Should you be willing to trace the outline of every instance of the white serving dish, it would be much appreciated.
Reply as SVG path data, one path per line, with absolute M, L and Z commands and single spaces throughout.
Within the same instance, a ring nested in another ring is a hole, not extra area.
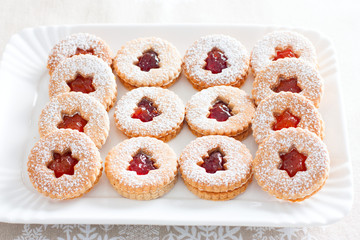
M 86 32 L 100 36 L 109 44 L 114 53 L 127 41 L 138 37 L 157 36 L 169 40 L 184 54 L 187 48 L 199 37 L 208 34 L 219 33 L 231 35 L 241 41 L 250 51 L 257 40 L 267 33 L 280 28 L 265 26 L 211 25 L 80 25 L 78 26 L 54 26 L 25 29 L 12 37 L 5 49 L 0 66 L 0 111 L 2 115 L 0 119 L 0 197 L 0 221 L 16 223 L 36 223 L 128 224 L 189 225 L 236 225 L 259 226 L 312 226 L 332 223 L 344 217 L 350 210 L 353 199 L 353 189 L 351 164 L 347 147 L 347 139 L 343 108 L 339 87 L 340 77 L 334 48 L 328 38 L 316 32 L 302 29 L 292 29 L 303 34 L 313 42 L 317 50 L 320 72 L 325 81 L 325 93 L 320 106 L 320 111 L 326 124 L 325 139 L 331 158 L 331 169 L 329 179 L 321 191 L 311 198 L 301 203 L 292 203 L 281 201 L 262 191 L 254 180 L 245 193 L 230 201 L 216 202 L 201 200 L 188 191 L 181 179 L 172 191 L 159 199 L 148 201 L 138 201 L 122 198 L 111 186 L 104 174 L 92 191 L 79 199 L 64 201 L 58 201 L 45 198 L 34 189 L 29 181 L 26 170 L 27 155 L 39 137 L 37 130 L 38 117 L 45 104 L 49 101 L 47 88 L 49 76 L 46 67 L 47 56 L 53 45 L 71 33 Z M 103 159 L 111 148 L 126 138 L 114 125 L 113 108 L 109 114 L 111 121 L 110 136 L 100 152 Z M 196 92 L 183 75 L 170 89 L 174 91 L 186 102 Z M 179 154 L 194 137 L 186 126 L 181 133 L 168 144 Z M 255 156 L 257 146 L 251 135 L 244 142 Z M 242 89 L 250 93 L 254 77 L 250 75 Z M 118 80 L 118 100 L 126 91 Z

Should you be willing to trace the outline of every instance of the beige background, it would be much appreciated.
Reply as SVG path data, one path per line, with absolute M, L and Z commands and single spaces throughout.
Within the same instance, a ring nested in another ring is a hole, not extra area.
M 168 0 L 135 0 L 131 1 L 109 0 L 95 0 L 91 1 L 75 0 L 65 0 L 61 1 L 49 0 L 0 0 L 0 55 L 12 35 L 24 28 L 43 25 L 91 23 L 226 23 L 249 24 L 268 24 L 309 28 L 323 33 L 332 39 L 336 48 L 340 65 L 342 88 L 349 134 L 349 147 L 353 166 L 355 201 L 351 213 L 338 223 L 322 228 L 294 229 L 265 229 L 266 234 L 258 234 L 263 229 L 241 228 L 232 228 L 240 233 L 231 235 L 241 237 L 245 239 L 257 238 L 262 239 L 266 238 L 301 239 L 313 238 L 318 239 L 359 239 L 360 201 L 359 197 L 360 181 L 360 152 L 359 143 L 360 129 L 359 125 L 360 117 L 360 93 L 360 79 L 359 75 L 360 63 L 359 57 L 360 51 L 360 2 L 355 0 L 329 1 L 256 1 Z M 0 223 L 0 239 L 41 239 L 55 238 L 54 234 L 63 234 L 66 227 L 62 226 L 20 225 Z M 191 232 L 192 229 L 154 226 L 150 227 L 138 226 L 114 226 L 109 230 L 103 226 L 88 226 L 90 230 L 97 234 L 95 239 L 105 239 L 105 235 L 109 237 L 129 233 L 139 233 L 146 228 L 153 235 L 138 235 L 144 238 L 163 238 L 167 236 L 190 238 L 180 234 L 182 230 Z M 205 229 L 198 227 L 193 231 L 200 233 L 192 238 L 214 239 L 224 236 L 223 232 L 232 230 L 220 227 Z M 26 230 L 34 232 L 37 228 L 41 234 L 29 238 L 23 237 Z M 291 233 L 286 235 L 276 233 L 280 231 Z M 81 226 L 76 226 L 76 231 L 81 232 Z M 62 238 L 74 238 L 65 234 Z

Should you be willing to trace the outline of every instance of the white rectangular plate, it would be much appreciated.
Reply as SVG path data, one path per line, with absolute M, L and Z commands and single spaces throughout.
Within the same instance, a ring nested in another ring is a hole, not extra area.
M 204 35 L 218 33 L 230 35 L 241 41 L 250 51 L 257 40 L 269 32 L 280 28 L 263 26 L 183 25 L 86 25 L 84 26 L 55 26 L 26 29 L 13 36 L 6 47 L 0 67 L 0 150 L 0 221 L 19 223 L 47 223 L 128 224 L 193 225 L 236 225 L 259 226 L 292 226 L 323 225 L 337 221 L 350 211 L 353 199 L 352 178 L 351 165 L 347 149 L 345 124 L 339 88 L 339 72 L 333 46 L 327 38 L 317 32 L 300 29 L 292 29 L 303 34 L 310 39 L 317 49 L 320 71 L 325 81 L 325 93 L 320 106 L 320 110 L 326 125 L 326 136 L 325 141 L 329 149 L 331 160 L 331 169 L 329 179 L 321 191 L 311 198 L 301 203 L 290 203 L 279 200 L 262 191 L 254 180 L 245 192 L 232 201 L 216 202 L 201 200 L 188 191 L 181 180 L 176 185 L 173 190 L 161 198 L 150 201 L 136 201 L 123 198 L 113 189 L 104 174 L 92 191 L 79 199 L 64 201 L 51 200 L 36 192 L 29 181 L 26 170 L 27 157 L 32 147 L 39 138 L 37 126 L 38 118 L 43 107 L 49 101 L 47 88 L 49 77 L 46 67 L 47 57 L 53 45 L 71 33 L 86 32 L 94 34 L 104 39 L 110 46 L 114 53 L 127 41 L 138 37 L 155 36 L 170 40 L 183 55 L 186 50 L 195 40 Z M 101 150 L 103 160 L 111 148 L 126 138 L 114 126 L 113 109 L 109 112 L 111 127 L 109 138 Z M 181 77 L 170 89 L 176 92 L 186 103 L 195 92 L 185 77 Z M 179 154 L 194 137 L 186 126 L 181 133 L 168 144 Z M 243 141 L 255 157 L 257 147 L 252 135 Z M 242 88 L 250 94 L 253 80 L 251 74 Z M 118 98 L 128 91 L 118 82 Z

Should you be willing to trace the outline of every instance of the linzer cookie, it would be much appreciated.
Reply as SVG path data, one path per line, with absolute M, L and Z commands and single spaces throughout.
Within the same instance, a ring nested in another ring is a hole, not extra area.
M 275 31 L 266 35 L 260 40 L 256 43 L 252 51 L 251 58 L 251 65 L 253 72 L 255 76 L 265 67 L 274 61 L 285 58 L 294 58 L 303 60 L 308 62 L 312 65 L 317 68 L 317 62 L 316 51 L 313 45 L 307 38 L 300 34 L 296 32 L 288 31 Z
M 158 138 L 164 141 L 168 141 L 177 135 L 180 131 L 183 123 L 185 112 L 185 108 L 180 98 L 176 94 L 169 90 L 158 87 L 141 87 L 133 90 L 124 95 L 117 103 L 114 114 L 116 125 L 123 133 L 129 137 L 133 137 L 146 136 Z
M 178 78 L 180 74 L 182 61 L 178 50 L 169 42 L 160 38 L 150 37 L 148 38 L 140 38 L 129 41 L 119 50 L 114 60 L 113 66 L 115 71 L 124 85 L 129 89 L 140 87 L 164 87 L 166 88 L 173 84 Z
M 95 99 L 85 94 L 72 92 L 70 93 L 66 93 L 59 95 L 48 103 L 42 111 L 39 121 L 39 128 L 40 138 L 50 133 L 59 129 L 68 128 L 82 132 L 89 136 L 98 148 L 101 148 L 105 142 L 109 132 L 109 119 L 106 111 L 102 105 Z
M 244 91 L 234 87 L 228 86 L 215 86 L 203 90 L 194 95 L 189 101 L 186 106 L 186 120 L 191 130 L 196 136 L 213 135 L 224 135 L 233 137 L 239 140 L 246 138 L 251 131 L 251 121 L 255 113 L 255 106 L 252 100 Z
M 173 150 L 165 143 L 154 138 L 146 137 L 140 137 L 138 138 L 132 138 L 124 141 L 115 146 L 107 155 L 105 163 L 105 172 L 111 184 L 118 193 L 127 198 L 139 200 L 150 200 L 160 197 L 172 189 L 176 182 L 177 178 L 177 168 L 178 166 L 177 157 Z
M 258 183 L 263 190 L 278 198 L 294 202 L 302 201 L 310 197 L 322 188 L 328 178 L 330 161 L 328 152 L 326 146 L 318 136 L 306 130 L 298 128 L 291 128 L 278 131 L 272 134 L 262 142 L 256 154 L 254 161 L 254 174 Z
M 91 190 L 98 181 L 102 172 L 102 161 L 98 149 L 88 136 L 80 132 L 68 129 L 62 129 L 50 133 L 39 140 L 32 149 L 28 159 L 27 167 L 30 180 L 36 190 L 48 197 L 55 199 L 70 199 L 79 197 Z
M 96 99 L 104 106 L 107 111 L 115 104 L 117 91 L 115 77 L 110 67 L 103 61 L 95 56 L 87 55 L 79 55 L 65 60 L 57 66 L 50 78 L 49 89 L 49 94 L 50 98 L 56 97 L 58 95 L 67 92 L 80 92 L 86 94 L 88 94 Z
M 248 73 L 250 59 L 246 48 L 238 41 L 234 38 L 224 35 L 219 34 L 213 35 L 204 36 L 194 43 L 185 53 L 183 66 L 184 72 L 189 81 L 191 82 L 195 89 L 199 90 L 213 86 L 224 85 L 238 87 L 240 87 L 244 82 Z
M 229 200 L 234 198 L 241 193 L 245 191 L 248 185 L 252 180 L 252 157 L 249 151 L 244 144 L 232 138 L 224 136 L 207 136 L 198 138 L 193 141 L 182 151 L 179 162 L 181 175 L 188 189 L 196 195 L 201 198 L 209 200 Z
M 308 130 L 314 133 L 323 139 L 324 135 L 324 123 L 319 112 L 311 102 L 301 95 L 288 92 L 281 92 L 276 94 L 273 94 L 261 101 L 256 110 L 255 115 L 252 121 L 252 128 L 255 141 L 259 144 L 263 141 L 270 135 L 275 132 L 284 128 L 300 128 Z
M 77 33 L 69 36 L 65 39 L 56 44 L 52 50 L 48 59 L 47 67 L 49 70 L 50 76 L 54 70 L 55 70 L 56 66 L 67 58 L 77 55 L 82 55 L 86 54 L 95 56 L 102 59 L 107 65 L 111 66 L 112 60 L 111 52 L 109 46 L 100 38 L 94 35 L 86 33 Z
M 256 75 L 253 87 L 252 94 L 257 105 L 264 99 L 275 92 L 276 93 L 284 91 L 297 93 L 305 97 L 314 103 L 317 108 L 320 102 L 323 91 L 323 80 L 319 73 L 315 68 L 315 67 L 307 62 L 300 59 L 286 58 L 272 62 Z

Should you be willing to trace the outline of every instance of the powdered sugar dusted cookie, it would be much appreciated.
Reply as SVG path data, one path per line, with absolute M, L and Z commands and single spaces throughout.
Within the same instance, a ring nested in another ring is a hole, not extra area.
M 40 137 L 43 137 L 51 132 L 59 129 L 68 128 L 82 132 L 89 136 L 98 148 L 101 148 L 105 142 L 109 133 L 110 126 L 108 114 L 102 105 L 92 97 L 88 95 L 80 93 L 71 92 L 59 95 L 48 103 L 42 111 L 39 121 L 39 129 Z
M 65 60 L 57 66 L 50 78 L 49 89 L 49 94 L 50 98 L 56 97 L 58 95 L 67 92 L 81 92 L 85 94 L 88 94 L 96 99 L 104 106 L 107 111 L 115 104 L 117 91 L 115 77 L 110 67 L 103 61 L 95 56 L 87 55 L 79 55 Z
M 107 65 L 111 66 L 112 60 L 111 51 L 108 45 L 100 38 L 94 35 L 86 33 L 77 33 L 69 36 L 65 39 L 56 44 L 51 51 L 48 61 L 47 67 L 51 75 L 55 69 L 57 65 L 66 59 L 76 55 L 82 55 L 86 54 L 95 56 L 102 59 Z
M 102 161 L 98 149 L 88 136 L 75 130 L 65 129 L 61 129 L 50 133 L 39 140 L 32 149 L 28 159 L 27 167 L 30 180 L 36 190 L 48 197 L 55 199 L 70 199 L 79 197 L 91 190 L 94 185 L 98 182 L 102 172 Z
M 105 171 L 108 178 L 113 187 L 123 196 L 127 198 L 139 200 L 148 200 L 160 197 L 164 194 L 172 189 L 177 179 L 177 157 L 173 150 L 165 143 L 154 138 L 146 137 L 130 138 L 122 142 L 115 146 L 107 155 L 105 163 Z
M 330 161 L 328 152 L 326 146 L 318 136 L 306 130 L 299 128 L 288 128 L 274 133 L 264 140 L 257 152 L 254 161 L 254 175 L 259 185 L 270 194 L 278 198 L 294 202 L 302 201 L 310 197 L 322 188 L 329 174 Z
M 252 157 L 249 151 L 244 144 L 232 138 L 224 136 L 213 135 L 197 138 L 185 147 L 180 156 L 180 169 L 182 177 L 188 189 L 201 198 L 211 200 L 228 200 L 233 198 L 242 192 L 246 190 L 247 185 L 251 182 L 252 176 Z
M 303 60 L 308 62 L 315 67 L 317 67 L 317 60 L 315 47 L 313 45 L 307 38 L 300 34 L 296 32 L 290 31 L 275 31 L 266 35 L 260 40 L 256 43 L 252 51 L 251 58 L 251 65 L 253 72 L 255 76 L 265 67 L 275 60 L 286 58 L 294 58 Z
M 323 80 L 320 74 L 315 67 L 307 62 L 300 59 L 288 58 L 287 58 L 272 62 L 256 75 L 253 87 L 252 94 L 257 105 L 264 99 L 275 92 L 288 92 L 297 93 L 312 101 L 316 107 L 318 107 L 323 93 Z
M 176 94 L 169 90 L 158 87 L 141 87 L 133 90 L 124 95 L 117 103 L 114 114 L 116 125 L 123 133 L 129 137 L 133 137 L 146 136 L 158 138 L 164 141 L 168 141 L 174 137 L 180 132 L 184 118 L 185 112 L 185 108 L 180 98 Z
M 169 42 L 163 39 L 154 37 L 149 37 L 147 38 L 140 38 L 129 41 L 119 50 L 115 58 L 113 66 L 115 71 L 124 85 L 126 87 L 130 89 L 141 87 L 162 87 L 166 88 L 173 84 L 178 78 L 180 74 L 182 61 L 178 50 Z
M 247 137 L 251 130 L 251 121 L 255 113 L 255 106 L 252 100 L 244 91 L 234 87 L 228 86 L 215 86 L 203 90 L 194 95 L 189 101 L 186 106 L 186 120 L 191 130 L 196 136 L 213 135 L 224 135 L 236 138 L 236 139 L 241 140 Z
M 248 73 L 250 59 L 246 48 L 237 40 L 229 36 L 219 34 L 203 36 L 191 46 L 186 52 L 184 59 L 183 69 L 186 76 L 193 86 L 198 90 L 214 86 L 224 85 L 231 86 L 240 87 L 244 82 Z

